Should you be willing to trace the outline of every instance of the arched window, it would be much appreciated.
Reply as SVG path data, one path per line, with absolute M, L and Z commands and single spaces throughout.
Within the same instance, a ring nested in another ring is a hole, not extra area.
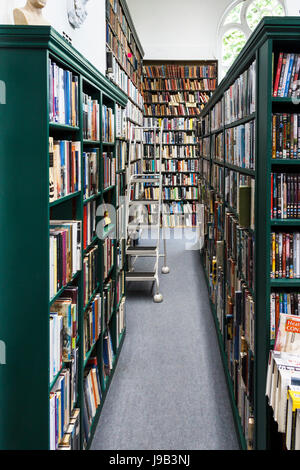
M 236 0 L 226 10 L 220 23 L 218 39 L 219 43 L 219 57 L 221 57 L 221 68 L 220 73 L 224 76 L 245 44 L 253 31 L 264 16 L 286 16 L 286 10 L 284 4 L 284 0 Z

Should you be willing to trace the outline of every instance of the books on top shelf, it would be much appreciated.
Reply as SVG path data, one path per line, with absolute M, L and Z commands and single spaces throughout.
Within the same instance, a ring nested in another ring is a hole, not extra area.
M 83 92 L 83 139 L 87 140 L 98 141 L 100 140 L 100 113 L 99 102 Z
M 50 271 L 49 275 L 50 279 L 50 300 L 57 294 L 60 289 L 68 284 L 76 273 L 81 270 L 81 221 L 60 221 L 50 220 Z
M 59 199 L 81 190 L 81 142 L 63 141 L 56 141 L 53 137 L 49 137 L 49 201 L 53 202 Z
M 300 114 L 292 113 L 274 113 L 272 116 L 272 159 L 300 159 Z
M 84 397 L 83 404 L 83 416 L 84 438 L 84 445 L 86 445 L 90 436 L 91 427 L 98 408 L 102 401 L 102 395 L 100 379 L 98 367 L 97 357 L 93 357 L 88 360 L 87 366 L 84 372 L 83 393 Z
M 300 219 L 300 173 L 293 173 L 271 172 L 271 219 Z
M 102 107 L 102 139 L 104 143 L 114 143 L 115 139 L 115 132 L 114 115 L 113 110 L 103 104 Z
M 300 61 L 300 54 L 284 52 L 280 52 L 278 58 L 277 66 L 274 64 L 275 67 L 273 73 L 274 84 L 273 89 L 273 97 L 299 97 Z
M 154 104 L 158 103 L 165 104 L 169 103 L 170 104 L 181 104 L 186 103 L 191 104 L 195 103 L 205 105 L 209 100 L 209 94 L 204 92 L 196 91 L 187 91 L 185 92 L 173 90 L 172 92 L 156 92 L 158 93 L 152 92 L 144 92 L 145 103 L 150 104 Z
M 49 85 L 49 122 L 76 127 L 79 125 L 78 98 L 78 76 L 69 71 L 64 69 L 59 66 L 49 57 L 48 63 Z
M 157 65 L 153 66 L 149 65 L 144 65 L 143 70 L 145 76 L 151 78 L 163 78 L 167 77 L 172 78 L 216 78 L 216 65 L 182 65 L 172 64 L 170 65 Z
M 225 124 L 230 124 L 238 120 L 251 115 L 256 111 L 256 61 L 254 61 L 248 69 L 236 79 L 234 83 L 224 94 Z
M 294 232 L 286 233 L 280 232 L 271 232 L 271 254 L 270 258 L 271 264 L 271 279 L 300 279 L 300 232 Z

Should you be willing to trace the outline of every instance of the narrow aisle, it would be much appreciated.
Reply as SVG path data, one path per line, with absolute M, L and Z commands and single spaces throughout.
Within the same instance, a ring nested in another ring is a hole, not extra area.
M 186 250 L 184 240 L 168 240 L 168 264 L 171 270 L 170 274 L 160 276 L 164 303 L 154 304 L 151 297 L 149 285 L 139 286 L 132 284 L 128 290 L 127 313 L 127 333 L 115 375 L 101 415 L 91 450 L 234 450 L 239 448 L 226 384 L 204 277 L 201 266 L 199 252 Z

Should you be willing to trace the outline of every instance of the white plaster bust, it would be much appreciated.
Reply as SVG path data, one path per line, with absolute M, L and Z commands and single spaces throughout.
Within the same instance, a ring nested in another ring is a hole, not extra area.
M 44 18 L 42 14 L 42 10 L 45 6 L 48 0 L 27 0 L 26 5 L 22 8 L 16 8 L 13 12 L 15 25 L 50 25 L 50 23 Z

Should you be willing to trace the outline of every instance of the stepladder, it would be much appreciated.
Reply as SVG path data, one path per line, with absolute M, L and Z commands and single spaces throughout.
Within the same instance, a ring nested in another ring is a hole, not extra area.
M 128 267 L 126 277 L 127 282 L 152 282 L 153 302 L 158 303 L 163 302 L 163 296 L 160 290 L 159 267 L 160 258 L 163 258 L 163 265 L 161 271 L 163 274 L 167 274 L 171 271 L 167 265 L 167 248 L 163 218 L 161 217 L 162 209 L 162 193 L 163 189 L 162 174 L 162 127 L 139 127 L 134 134 L 134 138 L 130 141 L 129 158 L 129 163 L 127 168 L 126 207 L 126 227 L 125 234 L 127 238 L 127 244 L 126 251 Z M 145 132 L 152 134 L 154 141 L 154 171 L 150 173 L 146 170 L 144 150 Z M 152 258 L 154 262 L 153 267 L 149 270 L 141 269 L 142 262 L 139 262 L 139 269 L 134 269 L 138 259 Z M 142 231 L 147 231 L 150 235 L 151 245 L 138 244 Z M 137 165 L 135 147 L 138 138 L 141 145 L 141 154 Z M 163 242 L 163 253 L 161 253 L 161 242 Z M 136 161 L 133 166 L 131 161 Z

